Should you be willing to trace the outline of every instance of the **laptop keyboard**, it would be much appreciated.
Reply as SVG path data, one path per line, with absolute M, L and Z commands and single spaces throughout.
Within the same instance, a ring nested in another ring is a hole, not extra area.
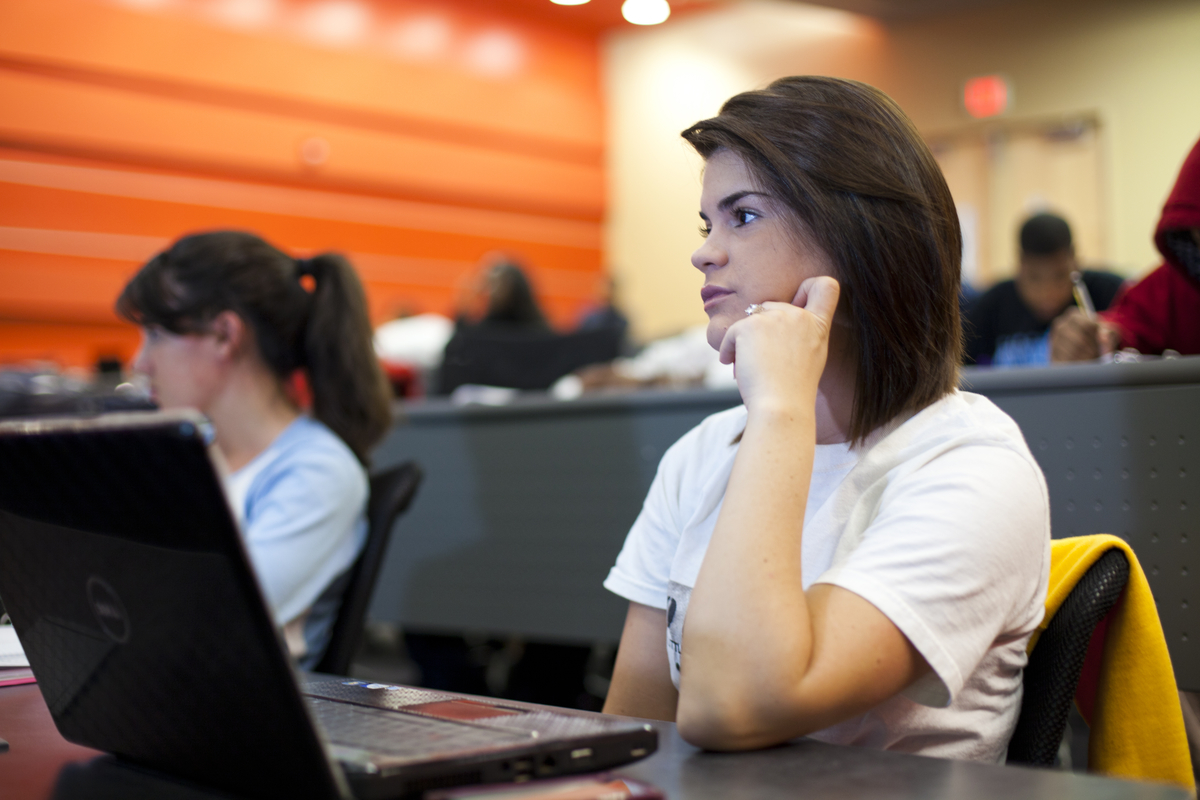
M 450 753 L 460 755 L 466 752 L 505 749 L 516 743 L 531 741 L 528 733 L 477 728 L 471 725 L 426 718 L 401 712 L 371 708 L 311 697 L 307 697 L 310 709 L 331 743 L 403 759 L 429 758 Z

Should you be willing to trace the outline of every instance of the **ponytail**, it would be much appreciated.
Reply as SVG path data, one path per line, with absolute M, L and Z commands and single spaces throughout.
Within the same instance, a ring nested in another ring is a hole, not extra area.
M 313 400 L 313 415 L 338 435 L 365 465 L 370 450 L 390 426 L 390 390 L 375 356 L 364 291 L 352 267 L 341 255 L 325 254 L 297 261 L 255 235 L 237 231 L 218 231 L 185 236 L 151 260 L 128 282 L 115 306 L 119 315 L 141 326 L 155 325 L 177 334 L 202 333 L 221 311 L 234 310 L 252 329 L 260 357 L 281 383 L 289 380 L 298 368 L 307 368 Z M 305 290 L 302 279 L 310 275 L 316 285 L 311 293 Z
M 389 388 L 373 349 L 373 334 L 368 315 L 364 291 L 351 265 L 340 255 L 328 253 L 297 262 L 297 280 L 310 273 L 315 282 L 303 343 L 303 360 L 308 370 L 313 400 L 313 415 L 343 439 L 364 465 L 369 450 L 386 432 L 391 422 Z

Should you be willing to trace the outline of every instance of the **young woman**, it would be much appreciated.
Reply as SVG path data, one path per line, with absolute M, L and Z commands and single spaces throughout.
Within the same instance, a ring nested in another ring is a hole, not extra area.
M 143 344 L 133 368 L 147 377 L 160 408 L 194 408 L 209 416 L 228 469 L 227 490 L 266 598 L 294 656 L 306 667 L 314 666 L 326 647 L 345 586 L 345 574 L 365 542 L 368 483 L 364 468 L 369 450 L 390 425 L 390 394 L 374 354 L 363 289 L 348 261 L 331 253 L 297 261 L 251 233 L 222 231 L 184 237 L 149 261 L 126 286 L 117 302 L 117 313 L 143 327 Z M 298 372 L 306 376 L 312 399 L 312 416 L 303 413 L 291 388 Z
M 555 336 L 538 303 L 530 282 L 523 269 L 515 262 L 504 260 L 485 269 L 474 282 L 464 307 L 460 307 L 454 334 L 446 344 L 438 377 L 437 394 L 448 395 L 464 384 L 481 384 L 527 389 L 545 389 L 555 376 L 547 377 L 545 365 L 532 358 L 528 346 L 531 341 L 544 341 Z
M 763 747 L 809 733 L 823 740 L 951 757 L 1001 761 L 1018 714 L 1026 642 L 1042 617 L 1049 565 L 1049 515 L 1044 479 L 1015 424 L 985 398 L 955 390 L 962 343 L 957 304 L 961 242 L 953 201 L 935 161 L 906 117 L 885 95 L 866 85 L 832 78 L 792 77 L 729 99 L 717 117 L 696 124 L 682 134 L 706 160 L 700 204 L 704 242 L 691 259 L 703 274 L 709 343 L 734 367 L 744 406 L 711 416 L 665 454 L 647 500 L 605 585 L 631 601 L 605 711 L 677 721 L 682 736 L 701 747 L 730 750 Z

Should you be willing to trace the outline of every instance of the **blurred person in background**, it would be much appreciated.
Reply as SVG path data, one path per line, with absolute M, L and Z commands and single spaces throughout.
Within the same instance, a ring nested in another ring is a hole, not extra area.
M 530 280 L 519 263 L 505 254 L 493 252 L 485 255 L 477 269 L 462 276 L 457 284 L 454 302 L 454 323 L 457 330 L 483 325 L 508 329 L 524 328 L 549 331 L 549 327 L 534 293 Z
M 1155 233 L 1155 243 L 1164 260 L 1163 264 L 1123 291 L 1108 310 L 1093 320 L 1075 310 L 1055 321 L 1051 335 L 1051 354 L 1054 361 L 1075 361 L 1095 359 L 1121 348 L 1132 348 L 1143 354 L 1156 355 L 1170 349 L 1184 355 L 1200 354 L 1200 144 L 1198 140 L 1186 159 L 1165 205 Z
M 504 261 L 489 268 L 485 274 L 483 285 L 486 301 L 484 314 L 477 324 L 484 327 L 507 330 L 537 330 L 549 332 L 550 328 L 543 312 L 535 297 L 531 284 L 524 270 L 515 261 Z
M 1062 217 L 1049 213 L 1039 213 L 1028 218 L 1019 230 L 1020 261 L 1016 278 L 1000 282 L 968 306 L 964 326 L 967 360 L 980 365 L 1011 366 L 1044 365 L 1050 363 L 1050 330 L 1052 321 L 1074 305 L 1072 274 L 1079 270 L 1069 225 Z M 1124 281 L 1120 276 L 1104 271 L 1082 270 L 1082 279 L 1097 310 L 1107 309 Z
M 440 366 L 445 347 L 455 331 L 455 322 L 449 318 L 437 313 L 403 314 L 377 327 L 374 336 L 375 350 L 396 396 L 414 398 L 423 395 L 431 384 L 431 378 Z
M 550 329 L 536 300 L 529 281 L 519 264 L 504 254 L 490 253 L 484 256 L 479 267 L 461 276 L 457 283 L 454 301 L 454 320 L 432 313 L 404 315 L 382 325 L 375 332 L 375 347 L 397 396 L 416 397 L 432 388 L 442 394 L 440 372 L 449 343 L 454 339 L 453 354 L 465 348 L 470 359 L 473 349 L 468 343 L 488 336 L 493 331 L 533 331 L 537 333 L 549 333 Z
M 521 266 L 509 258 L 489 265 L 462 286 L 457 308 L 454 334 L 445 345 L 438 382 L 438 394 L 449 394 L 461 384 L 475 384 L 528 388 L 531 377 L 539 374 L 543 365 L 532 362 L 520 353 L 497 361 L 496 343 L 550 338 L 554 335 L 536 298 L 531 283 Z
M 632 355 L 633 348 L 628 336 L 629 323 L 628 319 L 618 306 L 616 300 L 616 279 L 610 275 L 603 275 L 597 281 L 597 302 L 585 308 L 577 327 L 579 331 L 598 330 L 611 330 L 619 337 L 621 355 Z
M 374 353 L 364 293 L 351 264 L 334 253 L 296 260 L 251 233 L 221 231 L 186 236 L 150 260 L 127 284 L 116 303 L 118 314 L 142 327 L 143 343 L 132 368 L 147 377 L 160 408 L 195 408 L 212 420 L 218 448 L 229 471 L 225 487 L 265 596 L 291 652 L 304 668 L 314 667 L 326 648 L 351 566 L 366 540 L 367 454 L 390 426 L 390 394 Z M 312 403 L 312 414 L 304 413 L 294 386 L 299 374 L 306 379 Z

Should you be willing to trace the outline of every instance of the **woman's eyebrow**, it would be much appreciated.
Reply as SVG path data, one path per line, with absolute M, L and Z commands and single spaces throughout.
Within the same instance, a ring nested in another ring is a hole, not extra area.
M 718 210 L 722 211 L 726 211 L 734 204 L 745 197 L 753 195 L 760 195 L 763 193 L 750 190 L 745 190 L 732 193 L 719 201 L 718 206 Z

